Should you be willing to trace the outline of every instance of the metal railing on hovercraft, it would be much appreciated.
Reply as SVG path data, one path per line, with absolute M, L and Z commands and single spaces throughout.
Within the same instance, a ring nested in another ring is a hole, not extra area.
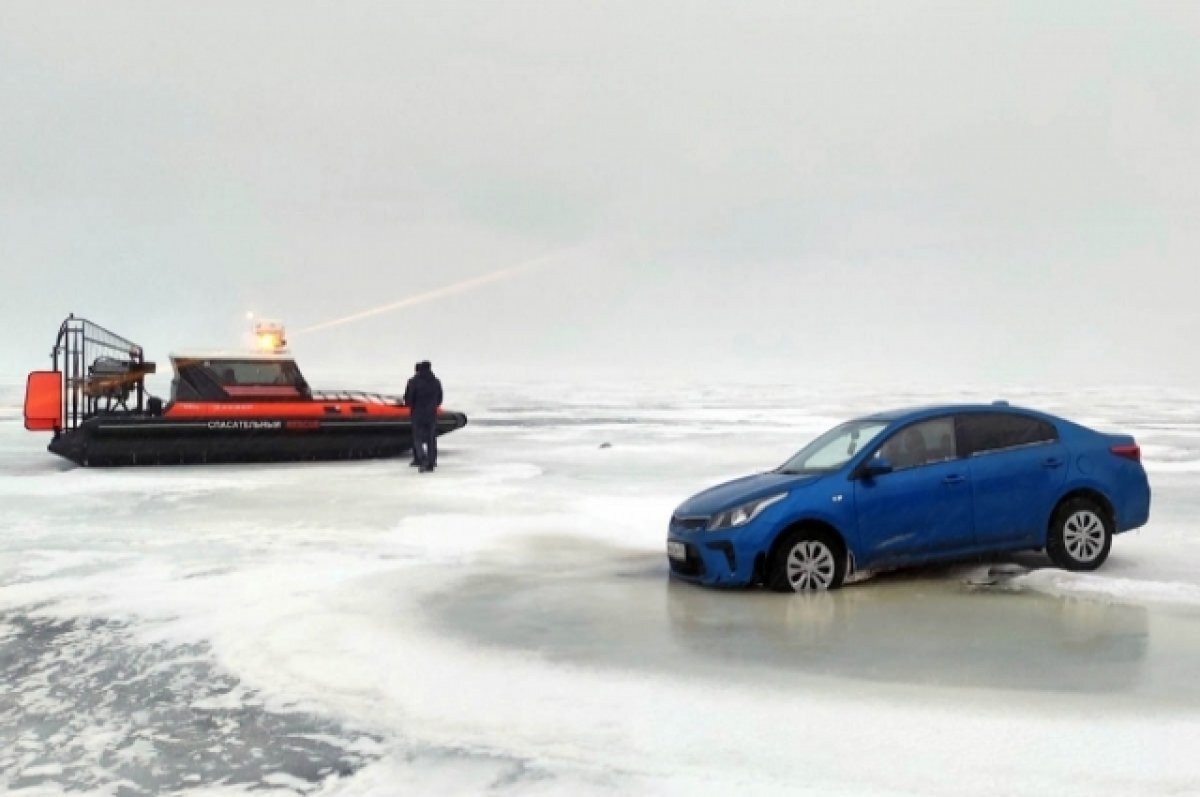
M 86 419 L 99 414 L 118 413 L 143 413 L 146 407 L 145 376 L 156 372 L 155 363 L 145 361 L 141 346 L 94 323 L 71 315 L 61 324 L 52 353 L 53 370 L 63 373 L 62 420 L 65 431 L 75 429 Z

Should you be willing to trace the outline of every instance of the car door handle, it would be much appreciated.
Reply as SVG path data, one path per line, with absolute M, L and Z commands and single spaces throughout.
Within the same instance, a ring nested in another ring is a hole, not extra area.
M 965 477 L 959 474 L 952 474 L 943 478 L 943 484 L 950 485 L 960 484 L 966 481 Z
M 1061 458 L 1052 457 L 1044 460 L 1043 459 L 1042 466 L 1048 469 L 1054 469 L 1060 467 L 1065 463 Z

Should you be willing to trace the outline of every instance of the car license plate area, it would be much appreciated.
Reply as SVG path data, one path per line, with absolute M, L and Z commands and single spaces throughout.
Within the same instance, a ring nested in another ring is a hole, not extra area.
M 683 542 L 667 541 L 667 553 L 669 558 L 680 561 L 686 561 L 687 557 L 687 551 L 686 546 Z

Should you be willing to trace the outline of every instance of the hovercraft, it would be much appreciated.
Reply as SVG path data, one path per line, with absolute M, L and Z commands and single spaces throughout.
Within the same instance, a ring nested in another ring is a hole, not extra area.
M 155 363 L 145 360 L 142 347 L 93 323 L 72 315 L 62 323 L 52 354 L 52 370 L 32 372 L 28 377 L 24 411 L 26 429 L 54 433 L 48 450 L 82 466 L 104 466 L 338 460 L 392 457 L 411 451 L 413 434 L 409 410 L 400 397 L 360 391 L 312 391 L 287 349 L 282 325 L 270 325 L 255 330 L 263 351 L 239 353 L 189 353 L 170 355 L 175 374 L 167 402 L 148 394 L 144 379 L 157 371 Z M 439 436 L 467 425 L 464 413 L 439 410 L 437 429 Z

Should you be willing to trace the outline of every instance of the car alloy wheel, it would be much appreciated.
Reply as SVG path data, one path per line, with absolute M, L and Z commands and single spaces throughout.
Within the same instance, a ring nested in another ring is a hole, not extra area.
M 803 540 L 794 546 L 788 553 L 786 561 L 786 571 L 788 581 L 794 591 L 823 590 L 829 589 L 833 582 L 836 567 L 834 554 L 823 542 L 815 540 Z
M 1091 562 L 1099 556 L 1105 547 L 1106 530 L 1102 519 L 1093 511 L 1089 509 L 1076 511 L 1068 517 L 1064 525 L 1063 536 L 1063 544 L 1067 551 L 1074 559 L 1084 563 Z
M 775 591 L 793 593 L 839 589 L 844 580 L 849 561 L 843 542 L 837 534 L 831 530 L 810 525 L 802 525 L 785 531 L 772 545 L 766 559 L 762 582 L 767 587 Z
M 1061 504 L 1056 511 L 1047 537 L 1046 552 L 1057 567 L 1073 571 L 1090 571 L 1099 568 L 1107 558 L 1110 551 L 1113 537 L 1112 522 L 1108 513 L 1097 501 L 1085 496 L 1070 498 Z

